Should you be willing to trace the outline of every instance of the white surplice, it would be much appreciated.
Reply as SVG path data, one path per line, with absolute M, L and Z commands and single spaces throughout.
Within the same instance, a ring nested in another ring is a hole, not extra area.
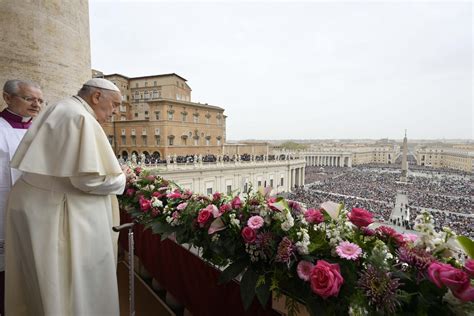
M 98 316 L 119 315 L 118 295 L 116 273 L 116 251 L 117 234 L 112 232 L 111 227 L 118 224 L 118 206 L 115 194 L 122 194 L 125 183 L 125 178 L 104 132 L 98 123 L 90 106 L 79 97 L 72 97 L 44 109 L 30 127 L 11 162 L 11 166 L 25 172 L 12 189 L 7 209 L 6 252 L 6 315 L 44 315 L 61 316 L 71 315 Z
M 18 146 L 18 145 L 25 134 L 27 130 L 25 129 L 14 129 L 4 118 L 0 117 L 0 271 L 4 271 L 5 267 L 4 260 L 4 239 L 5 233 L 4 226 L 5 212 L 8 196 L 12 186 L 14 184 L 21 174 L 18 170 L 10 168 L 10 161 Z

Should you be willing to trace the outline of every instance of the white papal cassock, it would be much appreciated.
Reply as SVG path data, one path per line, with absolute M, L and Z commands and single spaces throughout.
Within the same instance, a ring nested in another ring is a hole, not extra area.
M 12 189 L 7 209 L 6 225 L 6 315 L 47 315 L 60 316 L 71 315 L 98 316 L 119 314 L 118 295 L 116 275 L 116 234 L 112 232 L 111 227 L 118 224 L 118 206 L 115 194 L 122 194 L 125 183 L 125 178 L 111 148 L 107 138 L 89 105 L 79 97 L 75 96 L 43 110 L 27 132 L 11 162 L 11 166 L 25 172 Z

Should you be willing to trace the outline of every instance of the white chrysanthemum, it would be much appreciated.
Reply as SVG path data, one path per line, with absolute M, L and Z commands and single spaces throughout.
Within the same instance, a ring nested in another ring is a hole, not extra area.
M 163 205 L 162 201 L 157 198 L 158 197 L 152 197 L 151 202 L 152 206 L 155 207 L 162 207 Z

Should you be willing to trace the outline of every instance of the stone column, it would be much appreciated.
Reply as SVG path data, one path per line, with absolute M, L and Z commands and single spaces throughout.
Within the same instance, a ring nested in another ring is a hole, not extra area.
M 3 87 L 4 82 L 9 79 L 23 79 L 36 81 L 41 85 L 45 99 L 50 104 L 69 96 L 76 94 L 84 82 L 91 78 L 91 74 L 88 1 L 48 1 L 32 0 L 28 1 L 4 0 L 0 3 L 0 25 L 2 41 L 0 48 L 0 83 Z M 6 105 L 1 102 L 0 110 Z

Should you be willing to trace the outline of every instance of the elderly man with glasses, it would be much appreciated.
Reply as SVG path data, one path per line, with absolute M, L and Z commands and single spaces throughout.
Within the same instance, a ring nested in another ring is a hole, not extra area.
M 20 175 L 19 171 L 10 168 L 10 161 L 24 135 L 31 124 L 32 118 L 36 117 L 43 105 L 43 95 L 40 86 L 34 82 L 19 80 L 8 80 L 5 84 L 3 90 L 3 98 L 7 106 L 4 110 L 0 112 L 0 314 L 4 315 L 4 273 L 5 269 L 4 260 L 4 216 L 8 195 L 13 185 Z
M 77 94 L 45 108 L 35 120 L 21 142 L 11 162 L 11 167 L 24 172 L 12 188 L 9 198 L 5 218 L 6 234 L 6 315 L 95 315 L 99 316 L 119 315 L 116 262 L 117 233 L 113 233 L 112 226 L 118 224 L 118 205 L 116 195 L 123 192 L 126 180 L 106 135 L 99 123 L 109 121 L 123 101 L 120 91 L 112 82 L 96 77 L 86 82 Z

